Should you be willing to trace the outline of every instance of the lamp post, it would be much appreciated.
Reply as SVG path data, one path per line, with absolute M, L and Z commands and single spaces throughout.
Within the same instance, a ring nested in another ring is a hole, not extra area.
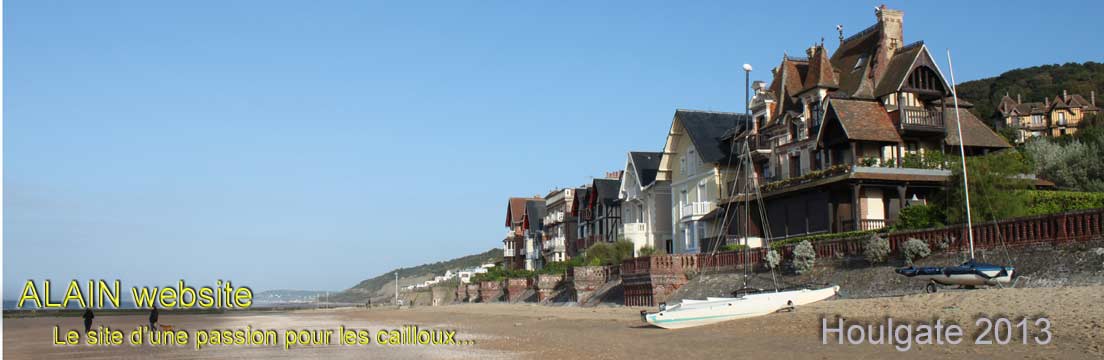
M 749 86 L 750 73 L 752 70 L 752 66 L 746 63 L 742 65 L 745 72 L 745 111 L 748 116 L 750 116 L 750 84 Z

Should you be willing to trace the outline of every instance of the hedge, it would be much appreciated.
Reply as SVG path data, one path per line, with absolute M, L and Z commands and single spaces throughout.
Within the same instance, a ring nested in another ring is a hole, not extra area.
M 1027 207 L 1028 215 L 1043 215 L 1070 211 L 1100 208 L 1104 208 L 1104 193 L 1096 192 L 1060 191 L 1028 190 L 1023 194 L 1027 197 L 1028 209 Z
M 861 230 L 857 231 L 853 231 L 834 233 L 825 233 L 795 237 L 782 240 L 772 241 L 770 243 L 770 248 L 777 249 L 792 244 L 799 243 L 806 240 L 812 243 L 820 241 L 832 240 L 850 238 L 862 236 L 876 233 L 879 230 Z

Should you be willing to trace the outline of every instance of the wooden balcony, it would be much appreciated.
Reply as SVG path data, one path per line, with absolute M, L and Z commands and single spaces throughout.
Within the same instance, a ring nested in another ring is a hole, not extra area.
M 899 123 L 902 130 L 912 131 L 933 132 L 945 132 L 943 113 L 938 110 L 931 110 L 920 108 L 904 108 L 900 113 Z

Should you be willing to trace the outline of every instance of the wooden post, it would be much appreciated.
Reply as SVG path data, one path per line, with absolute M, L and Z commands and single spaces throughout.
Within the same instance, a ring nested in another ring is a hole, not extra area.
M 854 229 L 850 230 L 861 230 L 860 219 L 861 212 L 860 209 L 860 198 L 861 184 L 855 184 L 852 186 L 853 192 L 853 204 L 852 208 Z

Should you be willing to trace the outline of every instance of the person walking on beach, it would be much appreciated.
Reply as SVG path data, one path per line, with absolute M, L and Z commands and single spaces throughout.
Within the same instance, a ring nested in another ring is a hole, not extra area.
M 150 327 L 150 331 L 154 331 L 155 329 L 155 325 L 158 321 L 158 310 L 155 305 L 151 307 L 151 311 L 149 317 Z
M 86 310 L 82 316 L 83 320 L 84 318 L 85 331 L 86 335 L 91 329 L 94 316 L 94 315 L 91 308 L 86 308 Z

